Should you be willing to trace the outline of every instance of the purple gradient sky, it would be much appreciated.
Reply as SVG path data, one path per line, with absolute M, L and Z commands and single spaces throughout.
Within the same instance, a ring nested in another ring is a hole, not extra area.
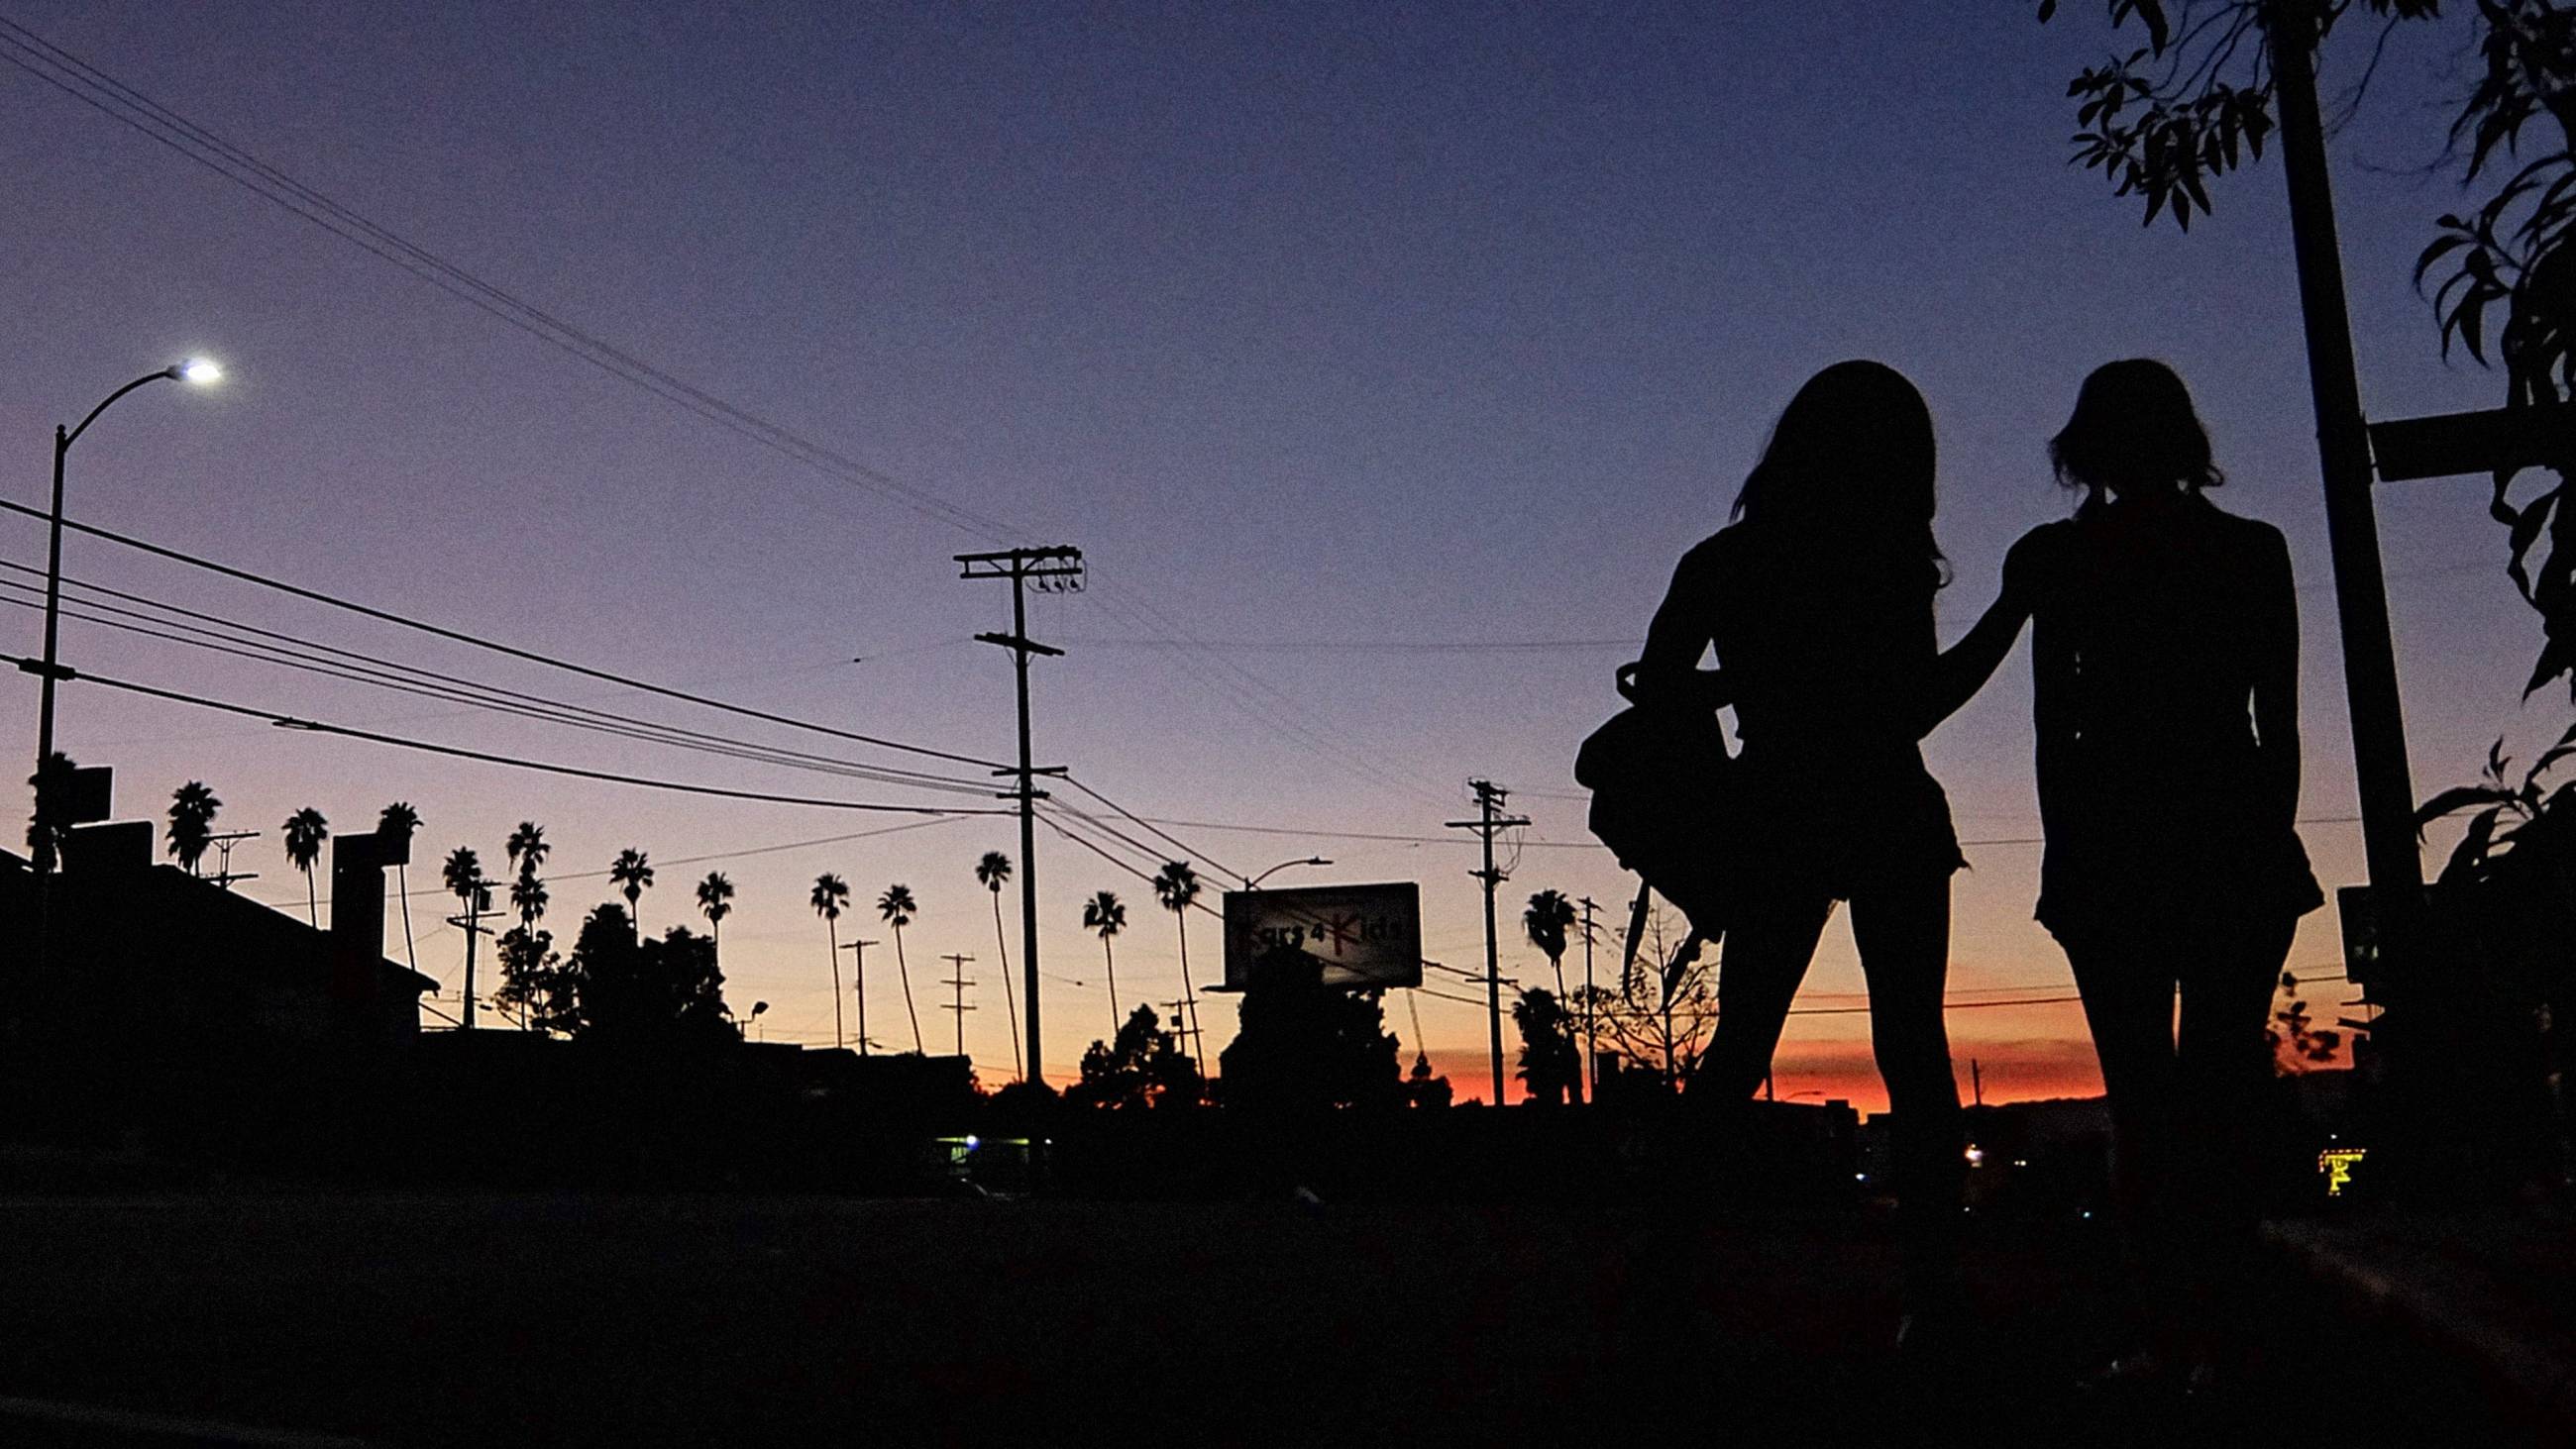
M 1334 646 L 1634 639 L 1682 548 L 1715 527 L 1780 404 L 1816 366 L 1875 355 L 1916 378 L 1941 424 L 1950 629 L 1974 616 L 2013 537 L 2064 510 L 2040 455 L 2087 368 L 2119 355 L 2161 355 L 2195 384 L 2232 482 L 2221 501 L 2288 531 L 2306 603 L 2307 814 L 2351 815 L 2349 758 L 2279 170 L 2267 160 L 2182 237 L 2066 165 L 2064 79 L 2110 43 L 2094 16 L 1843 3 L 1411 13 L 1376 5 L 1136 7 L 149 6 L 34 2 L 11 17 L 393 229 L 696 383 L 906 480 L 1090 555 L 1099 590 L 1038 605 L 1033 630 L 1072 652 L 1038 667 L 1039 750 L 1148 815 L 1434 837 L 1488 774 L 1536 818 L 1507 899 L 1547 886 L 1624 901 L 1625 880 L 1584 835 L 1569 759 L 1608 709 L 1619 645 L 1464 650 Z M 1010 749 L 1007 663 L 967 636 L 1007 622 L 1001 587 L 957 582 L 948 556 L 979 541 L 760 449 L 541 346 L 10 69 L 0 77 L 0 178 L 12 196 L 0 435 L 21 440 L 9 497 L 42 504 L 48 430 L 138 371 L 202 349 L 232 369 L 220 392 L 128 400 L 74 453 L 73 515 L 462 627 L 768 707 L 998 758 Z M 876 826 L 819 811 L 706 803 L 409 757 L 75 688 L 62 714 L 70 752 L 118 768 L 120 805 L 141 815 L 191 776 L 216 785 L 265 899 L 301 897 L 274 845 L 276 823 L 307 802 L 352 827 L 398 796 L 422 810 L 424 855 L 472 843 L 495 871 L 513 821 L 547 823 L 558 873 L 599 869 L 628 843 L 670 861 Z M 2393 488 L 2381 499 L 2419 792 L 2472 774 L 2491 735 L 2556 729 L 2564 711 L 2516 697 L 2538 630 L 2509 592 L 2477 482 Z M 2419 173 L 2436 155 L 2464 32 L 2449 21 L 2401 36 L 2362 118 L 2333 147 L 2367 405 L 2382 417 L 2489 404 L 2495 379 L 2442 361 L 2408 269 L 2453 188 Z M 772 1036 L 829 1040 L 831 991 L 805 889 L 819 870 L 921 897 L 908 948 L 929 1034 L 936 951 L 982 957 L 969 1049 L 1008 1068 L 988 900 L 968 874 L 978 852 L 1017 844 L 998 820 L 722 862 L 742 892 L 725 936 L 732 1003 L 770 1000 Z M 71 625 L 69 662 L 303 713 L 590 765 L 817 794 L 844 784 L 486 718 Z M 1105 886 L 1131 902 L 1119 981 L 1157 999 L 1177 993 L 1172 931 L 1140 882 L 1041 838 L 1048 970 L 1052 1073 L 1109 1020 L 1077 902 Z M 1469 967 L 1480 950 L 1468 848 L 1178 830 L 1235 867 L 1319 851 L 1342 879 L 1421 879 L 1428 954 Z M 1980 844 L 1959 887 L 1953 987 L 1964 996 L 2067 984 L 2062 957 L 2029 918 L 2037 850 Z M 1970 841 L 2035 835 L 2020 657 L 1929 748 Z M 70 572 L 567 698 L 611 698 L 76 541 Z M 2055 1006 L 1956 1013 L 1953 1038 L 2003 1097 L 2091 1086 L 2080 1014 Z M 1873 1099 L 1859 1015 L 1796 1018 L 1779 1085 Z M 1481 1011 L 1425 999 L 1422 1024 L 1463 1094 L 1483 1092 Z M 1177 618 L 1280 696 L 1252 712 L 1142 609 Z M 1859 972 L 1837 925 L 1809 982 L 1809 1005 L 1856 1005 Z M 2359 878 L 2358 829 L 2318 823 L 2305 836 L 2329 884 Z M 699 867 L 665 867 L 646 924 L 682 919 Z M 567 937 L 603 883 L 561 881 L 552 925 Z M 459 935 L 425 935 L 423 967 L 457 985 Z M 2335 928 L 2315 916 L 2292 963 L 2335 962 Z M 8 520 L 0 556 L 41 563 L 40 530 Z M 33 731 L 33 681 L 9 674 L 0 707 Z M 890 972 L 870 975 L 877 1036 L 901 1009 Z M 2331 89 L 2359 60 L 2349 35 L 2327 57 Z M 10 609 L 9 638 L 34 651 L 35 615 Z M 1506 971 L 1546 969 L 1507 941 Z

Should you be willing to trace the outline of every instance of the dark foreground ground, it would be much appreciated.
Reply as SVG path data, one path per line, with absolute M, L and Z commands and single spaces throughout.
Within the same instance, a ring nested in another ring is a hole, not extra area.
M 1980 1311 L 1971 1355 L 1938 1373 L 1908 1369 L 1891 1353 L 1893 1256 L 1881 1227 L 1850 1214 L 1682 1224 L 1668 1214 L 1557 1208 L 664 1198 L 204 1194 L 0 1199 L 0 1443 L 164 1443 L 159 1417 L 287 1436 L 230 1442 L 524 1443 L 1291 1442 L 1997 1443 L 2524 1442 L 2546 1437 L 2531 1425 L 2495 1421 L 2477 1388 L 2285 1272 L 2250 1318 L 2261 1359 L 2229 1397 L 2191 1404 L 2073 1392 L 2069 1383 L 2116 1346 L 2107 1240 L 2090 1225 L 1988 1224 L 1973 1261 Z

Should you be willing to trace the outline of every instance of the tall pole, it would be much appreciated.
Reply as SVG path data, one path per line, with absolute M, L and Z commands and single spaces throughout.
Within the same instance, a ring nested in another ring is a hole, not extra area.
M 1482 868 L 1469 874 L 1483 883 L 1486 972 L 1485 982 L 1488 987 L 1490 1055 L 1493 1105 L 1503 1106 L 1505 1089 L 1496 914 L 1496 891 L 1507 875 L 1494 866 L 1493 838 L 1503 829 L 1529 825 L 1528 818 L 1497 815 L 1509 793 L 1485 779 L 1471 780 L 1479 808 L 1478 820 L 1446 823 L 1446 828 L 1466 829 L 1477 834 L 1482 846 Z
M 2274 60 L 2282 143 L 2321 464 L 2357 782 L 2373 903 L 2389 973 L 2401 981 L 2423 902 L 2423 880 L 2414 824 L 2414 803 L 2373 500 L 2373 471 L 2349 325 L 2313 65 L 2320 16 L 2314 0 L 2272 0 L 2266 17 Z
M 47 768 L 54 752 L 55 724 L 55 689 L 58 672 L 58 629 L 64 506 L 65 462 L 70 443 L 67 430 L 58 423 L 54 439 L 48 558 L 40 683 L 40 719 L 37 764 L 39 788 L 49 779 Z M 53 829 L 40 830 L 34 848 L 34 866 L 40 876 L 51 872 L 57 864 Z
M 1587 895 L 1578 902 L 1584 912 L 1582 926 L 1585 949 L 1585 982 L 1584 1027 L 1586 1042 L 1585 1077 L 1593 1088 L 1597 1105 L 1597 1024 L 1595 1019 L 1594 988 L 1595 904 Z
M 478 887 L 467 897 L 465 914 L 448 920 L 450 924 L 458 926 L 466 935 L 467 945 L 464 977 L 463 1008 L 460 1025 L 462 1030 L 475 1029 L 476 997 L 475 985 L 477 938 L 489 931 L 480 925 L 480 916 L 489 906 L 489 892 L 487 887 Z
M 48 561 L 46 581 L 42 666 L 40 672 L 40 715 L 36 778 L 41 782 L 49 778 L 46 766 L 55 751 L 55 684 L 61 673 L 57 653 L 64 509 L 66 457 L 71 446 L 102 413 L 127 394 L 157 381 L 187 379 L 211 382 L 219 373 L 208 363 L 184 363 L 145 374 L 118 388 L 90 410 L 80 423 L 67 428 L 58 423 L 54 437 L 52 481 L 48 528 Z M 39 875 L 52 872 L 56 854 L 50 832 L 39 832 L 32 859 Z
M 963 1043 L 963 1016 L 974 1008 L 964 1002 L 964 989 L 971 984 L 963 975 L 963 966 L 975 959 L 972 955 L 949 954 L 941 957 L 952 965 L 952 975 L 944 984 L 952 985 L 953 1003 L 948 1007 L 956 1016 L 956 1053 L 960 1058 L 966 1055 Z
M 864 951 L 866 947 L 881 943 L 877 941 L 855 938 L 851 943 L 844 943 L 844 948 L 854 952 L 853 987 L 857 1016 L 861 1056 L 872 1054 L 867 1030 L 864 985 Z M 836 1020 L 838 1016 L 838 1006 L 836 1002 Z
M 1063 651 L 1028 639 L 1024 595 L 1031 579 L 1043 588 L 1079 589 L 1083 568 L 1081 550 L 1067 546 L 956 555 L 963 578 L 1004 578 L 1012 584 L 1013 629 L 1010 635 L 978 634 L 976 639 L 1009 649 L 1015 658 L 1018 761 L 1014 774 L 1018 787 L 1000 798 L 1018 800 L 1020 829 L 1023 956 L 1027 1074 L 1043 1082 L 1034 804 L 1047 795 L 1033 786 L 1036 775 L 1060 770 L 1039 771 L 1033 764 L 1028 662 L 1034 653 L 1061 658 Z
M 1025 576 L 1018 576 L 1012 584 L 1013 634 L 1020 644 L 1013 648 L 1017 719 L 1017 792 L 1019 839 L 1022 868 L 1020 874 L 1024 964 L 1026 973 L 1026 1058 L 1029 1070 L 1043 1080 L 1040 1052 L 1040 1000 L 1038 966 L 1037 862 L 1034 832 L 1034 805 L 1040 792 L 1035 791 L 1029 675 L 1030 654 L 1025 617 Z

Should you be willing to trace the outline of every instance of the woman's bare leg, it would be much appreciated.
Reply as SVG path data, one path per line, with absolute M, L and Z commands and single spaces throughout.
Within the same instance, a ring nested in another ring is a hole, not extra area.
M 1956 1295 L 1958 1225 L 1965 1167 L 1961 1111 L 1948 1048 L 1944 1012 L 1950 917 L 1950 881 L 1945 875 L 1873 888 L 1852 900 L 1852 924 L 1869 988 L 1873 1047 L 1895 1118 L 1893 1152 L 1910 1301 L 1918 1308 L 1944 1309 Z
M 1724 941 L 1719 980 L 1719 1019 L 1711 1041 L 1692 1080 L 1691 1092 L 1724 1107 L 1750 1099 L 1767 1077 L 1788 1010 L 1811 961 L 1831 909 L 1831 900 L 1812 897 L 1748 902 Z

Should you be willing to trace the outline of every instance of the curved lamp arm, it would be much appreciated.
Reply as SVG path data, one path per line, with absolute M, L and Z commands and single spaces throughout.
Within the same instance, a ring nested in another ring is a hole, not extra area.
M 66 449 L 110 406 L 129 393 L 152 382 L 164 380 L 177 380 L 182 377 L 184 363 L 147 374 L 126 384 L 110 394 L 88 413 L 78 425 L 69 429 L 59 446 Z

